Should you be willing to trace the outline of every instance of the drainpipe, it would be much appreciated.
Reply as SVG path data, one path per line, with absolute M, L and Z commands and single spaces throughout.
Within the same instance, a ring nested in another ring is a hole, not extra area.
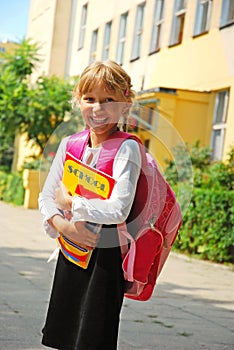
M 74 29 L 75 21 L 76 10 L 77 0 L 72 0 L 71 14 L 70 19 L 70 24 L 68 40 L 67 51 L 65 67 L 65 77 L 66 79 L 69 75 L 70 62 L 71 58 L 72 42 Z

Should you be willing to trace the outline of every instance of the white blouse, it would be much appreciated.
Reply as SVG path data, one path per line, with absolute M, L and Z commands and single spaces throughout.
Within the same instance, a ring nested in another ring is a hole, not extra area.
M 126 139 L 121 145 L 114 160 L 113 167 L 113 177 L 116 181 L 110 198 L 105 200 L 99 199 L 88 199 L 78 196 L 74 196 L 72 202 L 72 207 L 73 221 L 88 221 L 103 224 L 116 224 L 124 222 L 128 216 L 134 199 L 136 187 L 141 167 L 141 158 L 140 149 L 138 143 L 131 139 Z M 63 175 L 63 168 L 66 152 L 66 148 L 68 137 L 61 141 L 61 142 L 44 185 L 43 189 L 39 196 L 39 208 L 44 218 L 42 223 L 47 234 L 54 238 L 58 237 L 58 232 L 52 226 L 48 224 L 48 219 L 57 214 L 61 214 L 56 205 L 55 198 L 55 189 L 58 187 Z M 83 158 L 84 164 L 91 155 L 89 154 L 93 154 L 92 159 L 89 165 L 95 166 L 102 147 L 94 148 L 87 146 L 84 153 Z

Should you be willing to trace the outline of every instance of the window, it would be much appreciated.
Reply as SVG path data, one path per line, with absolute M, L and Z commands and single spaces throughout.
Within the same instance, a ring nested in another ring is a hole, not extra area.
M 131 57 L 131 61 L 138 59 L 140 56 L 141 41 L 143 28 L 143 23 L 144 11 L 145 3 L 144 3 L 137 6 L 137 10 L 135 22 L 133 39 L 133 43 Z
M 184 26 L 186 10 L 186 6 L 187 0 L 175 0 L 174 7 L 174 11 L 172 25 L 171 36 L 170 41 L 170 45 L 174 45 L 179 44 L 182 42 Z
M 227 26 L 225 25 L 232 24 L 234 21 L 234 0 L 223 0 L 222 3 L 221 21 L 220 25 L 223 26 Z
M 126 31 L 127 25 L 128 13 L 125 13 L 121 15 L 120 20 L 119 30 L 118 37 L 118 42 L 116 56 L 116 60 L 120 65 L 123 64 L 124 54 L 125 45 L 126 37 Z
M 146 149 L 146 151 L 149 151 L 150 144 L 150 140 L 149 139 L 145 139 L 147 140 L 144 140 L 144 145 Z
M 85 34 L 86 27 L 87 15 L 87 6 L 89 5 L 85 4 L 82 9 L 81 20 L 80 27 L 79 40 L 78 45 L 78 49 L 79 49 L 83 48 L 84 44 Z
M 143 100 L 139 101 L 139 104 L 134 104 L 130 111 L 130 114 L 128 120 L 129 121 L 128 130 L 133 131 L 138 131 L 138 129 L 156 131 L 158 115 L 157 108 L 158 99 L 150 99 L 148 100 Z
M 97 29 L 93 31 L 92 36 L 90 51 L 89 63 L 94 62 L 96 59 L 97 42 L 98 36 L 98 29 Z
M 3 57 L 5 56 L 3 55 L 6 51 L 5 47 L 0 46 L 0 64 L 4 64 L 5 63 L 5 59 Z
M 164 4 L 164 0 L 156 0 L 155 3 L 154 15 L 154 19 L 152 31 L 150 47 L 150 53 L 153 53 L 159 50 L 160 46 L 161 34 L 162 30 L 163 16 Z
M 229 95 L 229 91 L 227 90 L 223 90 L 225 91 L 218 92 L 216 95 L 215 107 L 214 114 L 212 132 L 211 142 L 212 154 L 212 158 L 215 160 L 221 160 L 223 155 L 223 148 L 225 136 L 226 124 L 226 120 L 228 105 Z
M 102 60 L 107 60 L 109 56 L 110 41 L 111 33 L 112 22 L 108 22 L 107 24 L 106 22 L 104 37 L 103 47 L 102 54 Z
M 194 34 L 195 36 L 206 32 L 209 30 L 210 21 L 212 5 L 212 0 L 198 0 L 197 3 L 196 17 L 194 30 Z
M 141 112 L 140 118 L 141 116 L 141 121 L 144 122 L 144 125 L 146 129 L 151 130 L 152 128 L 153 122 L 153 118 L 155 113 L 154 109 L 150 106 L 146 105 L 143 105 Z

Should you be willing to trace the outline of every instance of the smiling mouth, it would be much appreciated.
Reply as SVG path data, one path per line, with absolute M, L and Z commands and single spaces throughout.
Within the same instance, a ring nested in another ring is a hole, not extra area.
M 101 125 L 107 122 L 108 118 L 106 117 L 100 117 L 92 116 L 91 119 L 95 124 L 99 124 Z

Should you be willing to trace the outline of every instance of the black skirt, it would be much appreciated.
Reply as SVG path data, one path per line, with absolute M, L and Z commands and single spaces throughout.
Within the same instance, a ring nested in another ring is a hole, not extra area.
M 97 248 L 93 251 L 87 270 L 83 269 L 68 261 L 60 251 L 57 263 L 49 306 L 45 325 L 43 329 L 42 345 L 63 350 L 113 350 L 117 349 L 117 343 L 120 313 L 124 294 L 124 281 L 122 267 L 122 261 L 120 247 L 110 248 Z

